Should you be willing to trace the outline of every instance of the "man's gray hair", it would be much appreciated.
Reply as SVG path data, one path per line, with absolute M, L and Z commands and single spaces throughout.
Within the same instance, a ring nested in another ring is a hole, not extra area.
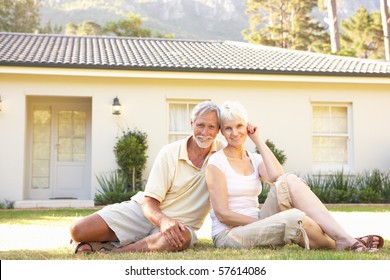
M 220 109 L 214 102 L 210 101 L 204 101 L 195 106 L 191 114 L 191 120 L 194 121 L 195 121 L 198 116 L 203 114 L 215 111 L 219 121 L 220 115 Z

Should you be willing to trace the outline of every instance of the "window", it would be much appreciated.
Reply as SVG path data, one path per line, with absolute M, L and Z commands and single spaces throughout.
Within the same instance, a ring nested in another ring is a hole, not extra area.
M 48 189 L 50 186 L 50 175 L 51 141 L 51 132 L 52 112 L 52 108 L 49 106 L 34 106 L 33 110 L 32 119 L 33 130 L 32 139 L 32 189 Z
M 191 132 L 190 119 L 192 110 L 196 105 L 203 101 L 168 101 L 169 119 L 169 130 L 168 134 L 170 143 L 183 138 L 187 137 Z
M 312 154 L 314 164 L 318 166 L 327 166 L 333 169 L 345 168 L 351 164 L 351 128 L 350 123 L 351 105 L 345 104 L 313 104 L 312 109 Z
M 60 110 L 58 113 L 58 147 L 57 160 L 61 162 L 70 161 L 80 161 L 84 162 L 86 159 L 86 112 L 82 111 L 70 110 Z

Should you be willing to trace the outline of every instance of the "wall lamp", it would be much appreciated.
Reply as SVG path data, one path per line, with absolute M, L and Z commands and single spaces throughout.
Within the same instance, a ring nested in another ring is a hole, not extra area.
M 118 97 L 116 97 L 113 99 L 112 110 L 112 114 L 115 115 L 120 115 L 121 113 L 121 105 L 119 101 Z

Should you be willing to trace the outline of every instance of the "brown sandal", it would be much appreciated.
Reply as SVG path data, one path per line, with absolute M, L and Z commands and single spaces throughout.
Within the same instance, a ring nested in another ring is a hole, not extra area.
M 366 235 L 368 236 L 359 237 L 355 239 L 359 241 L 368 249 L 378 249 L 382 248 L 384 244 L 384 238 L 378 235 Z M 374 245 L 374 239 L 376 236 L 379 240 L 378 239 L 379 244 L 375 246 Z M 366 241 L 364 240 L 365 238 L 366 240 Z
M 110 252 L 114 247 L 111 242 L 79 242 L 75 248 L 74 253 L 76 254 L 81 253 L 85 253 L 102 252 Z M 79 250 L 83 245 L 87 245 L 89 246 L 91 250 L 89 251 L 81 251 Z
M 368 250 L 367 248 L 361 241 L 357 240 L 354 244 L 349 247 L 345 248 L 345 250 L 349 250 L 357 252 L 364 252 Z

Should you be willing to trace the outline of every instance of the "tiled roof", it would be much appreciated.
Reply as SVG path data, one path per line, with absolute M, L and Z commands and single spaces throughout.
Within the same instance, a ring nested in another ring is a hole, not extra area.
M 265 74 L 294 74 L 317 75 L 347 76 L 351 75 L 371 77 L 390 77 L 390 64 L 377 61 L 329 55 L 283 49 L 230 41 L 203 41 L 113 37 L 99 37 L 5 33 L 0 33 L 0 65 L 75 68 L 106 69 L 180 71 L 216 72 L 227 72 Z

